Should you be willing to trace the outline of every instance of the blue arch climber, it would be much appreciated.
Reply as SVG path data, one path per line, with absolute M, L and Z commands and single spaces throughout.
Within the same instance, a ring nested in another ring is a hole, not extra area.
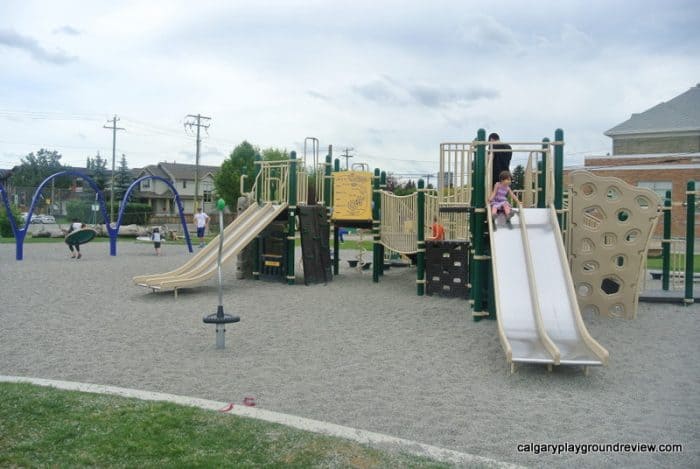
M 170 181 L 162 177 L 153 175 L 148 175 L 137 179 L 129 186 L 123 197 L 124 201 L 128 200 L 131 193 L 140 183 L 141 181 L 153 179 L 161 181 L 167 185 L 171 190 L 173 192 L 178 209 L 178 212 L 182 226 L 189 252 L 192 253 L 193 249 L 191 244 L 191 240 L 184 215 L 184 208 L 179 195 L 177 191 Z M 117 232 L 122 219 L 126 204 L 122 203 L 118 213 L 117 222 Z M 116 255 L 116 234 L 115 237 L 115 241 L 112 242 L 111 232 L 110 235 L 110 255 Z
M 38 187 L 34 193 L 27 217 L 23 227 L 19 228 L 11 210 L 10 205 L 5 188 L 0 183 L 0 192 L 16 242 L 16 260 L 23 260 L 23 245 L 34 210 L 44 187 L 54 178 L 64 176 L 75 176 L 84 179 L 93 189 L 97 195 L 100 208 L 110 239 L 110 255 L 116 256 L 116 245 L 118 233 L 126 203 L 122 202 L 114 228 L 109 218 L 103 193 L 92 179 L 84 174 L 73 171 L 61 171 L 46 178 Z M 189 252 L 193 252 L 191 241 L 184 216 L 184 209 L 178 193 L 171 182 L 159 176 L 144 176 L 133 182 L 126 191 L 123 200 L 128 200 L 129 195 L 140 182 L 147 179 L 156 179 L 165 183 L 173 192 L 178 209 Z

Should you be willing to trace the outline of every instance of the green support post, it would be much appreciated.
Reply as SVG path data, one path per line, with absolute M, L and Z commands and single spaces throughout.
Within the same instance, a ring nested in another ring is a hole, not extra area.
M 554 148 L 554 203 L 557 214 L 558 223 L 563 233 L 563 215 L 561 212 L 563 208 L 563 149 L 564 133 L 562 129 L 555 129 L 555 142 L 557 143 Z
M 482 144 L 478 144 L 474 164 L 474 171 L 472 191 L 472 200 L 474 211 L 470 228 L 473 244 L 471 254 L 470 270 L 471 288 L 470 295 L 474 320 L 478 321 L 486 315 L 482 312 L 488 303 L 487 296 L 488 282 L 487 278 L 489 274 L 488 263 L 488 258 L 486 254 L 485 225 L 486 220 L 485 189 L 486 147 Z M 486 142 L 486 133 L 484 129 L 478 129 L 477 142 Z
M 696 201 L 695 188 L 695 180 L 687 182 L 686 205 L 686 246 L 685 269 L 685 289 L 684 304 L 689 305 L 694 303 L 694 295 L 693 291 L 694 283 L 694 252 L 695 230 Z
M 420 178 L 418 182 L 417 207 L 417 258 L 416 262 L 417 266 L 417 278 L 416 282 L 417 286 L 417 296 L 423 296 L 425 291 L 425 207 L 424 180 Z
M 323 193 L 325 207 L 326 206 L 329 210 L 332 206 L 331 195 L 331 181 L 332 159 L 332 147 L 333 146 L 329 145 L 329 152 L 326 156 L 324 168 L 324 195 Z M 329 214 L 330 217 L 330 211 Z
M 334 275 L 339 275 L 339 263 L 340 259 L 339 248 L 339 227 L 334 224 L 334 228 L 333 251 L 333 269 Z M 333 172 L 340 172 L 340 159 L 336 158 L 333 165 Z
M 256 167 L 255 172 L 255 179 L 258 183 L 256 190 L 256 202 L 260 205 L 262 202 L 262 193 L 263 181 L 259 180 L 259 176 L 262 170 L 262 164 L 261 166 L 262 159 L 259 153 L 255 153 L 255 161 L 258 162 L 255 166 Z
M 373 246 L 373 282 L 378 283 L 379 281 L 379 254 L 380 250 L 379 239 L 379 202 L 380 170 L 375 167 L 373 182 L 373 197 L 372 220 Z
M 666 196 L 664 202 L 663 225 L 662 256 L 662 288 L 665 292 L 669 290 L 670 256 L 671 224 L 671 208 L 672 206 L 671 191 L 666 191 Z
M 384 269 L 385 247 L 383 244 L 379 244 L 379 263 L 378 267 L 380 276 L 384 276 Z M 386 190 L 386 182 L 387 176 L 385 171 L 381 171 L 380 176 L 380 190 Z M 378 199 L 380 202 L 379 212 L 379 216 L 381 217 L 381 194 L 379 194 Z M 381 219 L 379 217 L 380 223 L 379 228 L 379 232 L 381 235 Z M 381 236 L 378 238 L 381 239 Z
M 295 262 L 295 224 L 297 197 L 297 172 L 296 151 L 290 152 L 290 158 L 288 178 L 289 182 L 288 187 L 288 224 L 287 247 L 287 284 L 292 286 L 295 282 L 295 272 L 294 268 Z
M 260 236 L 256 236 L 253 242 L 253 246 L 254 258 L 252 275 L 254 280 L 259 280 L 260 278 L 261 265 L 260 250 Z M 254 181 L 257 181 L 255 197 L 255 201 L 259 206 L 262 202 L 262 190 L 263 182 L 258 178 L 262 170 L 262 166 L 260 163 L 262 159 L 259 153 L 255 153 L 255 161 L 259 163 L 255 165 L 255 177 Z
M 331 179 L 332 157 L 332 145 L 328 145 L 328 153 L 325 158 L 324 170 L 323 174 L 324 180 L 324 194 L 323 192 L 324 205 L 326 208 L 326 218 L 330 227 L 331 225 L 331 220 L 332 204 L 330 199 L 331 189 Z M 334 276 L 338 273 L 334 271 Z
M 547 168 L 548 168 L 546 155 L 547 155 L 546 149 L 547 150 L 549 146 L 549 139 L 545 137 L 542 141 L 542 149 L 546 151 L 541 154 L 542 156 L 541 161 L 538 162 L 538 175 L 537 173 L 539 191 L 537 195 L 537 208 L 546 208 L 546 198 L 547 194 L 546 185 L 547 177 L 546 179 Z

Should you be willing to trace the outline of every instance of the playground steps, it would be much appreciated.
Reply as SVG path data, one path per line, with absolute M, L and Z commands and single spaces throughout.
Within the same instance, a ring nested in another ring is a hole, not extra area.
M 446 297 L 469 298 L 469 268 L 468 263 L 469 243 L 465 241 L 426 241 L 426 292 L 428 296 L 436 295 Z
M 259 236 L 258 251 L 260 262 L 259 276 L 260 280 L 271 281 L 286 282 L 287 266 L 286 237 L 287 239 L 286 225 L 287 221 L 275 221 L 266 227 Z

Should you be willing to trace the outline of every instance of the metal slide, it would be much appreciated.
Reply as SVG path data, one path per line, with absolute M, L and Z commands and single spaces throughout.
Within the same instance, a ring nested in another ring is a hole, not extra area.
M 218 235 L 204 247 L 192 258 L 178 269 L 161 274 L 136 276 L 132 280 L 138 285 L 157 290 L 172 289 L 176 291 L 180 288 L 197 286 L 211 278 L 216 274 L 219 243 Z M 222 264 L 232 259 L 275 219 L 286 208 L 286 204 L 273 204 L 269 203 L 264 205 L 253 204 L 224 229 L 224 242 L 222 254 Z
M 509 363 L 538 363 L 587 366 L 607 364 L 608 352 L 590 336 L 581 318 L 554 207 L 544 209 L 522 209 L 512 220 L 512 229 L 503 224 L 503 216 L 497 217 L 498 229 L 493 231 L 494 221 L 489 213 L 489 223 L 499 335 Z
M 521 216 L 515 215 L 511 220 L 512 229 L 506 226 L 501 215 L 494 219 L 488 214 L 491 245 L 491 258 L 493 273 L 499 335 L 508 363 L 528 362 L 532 363 L 559 364 L 559 352 L 545 332 L 540 313 L 532 261 L 528 247 L 527 231 L 520 228 L 523 218 L 521 209 Z M 498 223 L 498 230 L 494 230 L 494 225 Z
M 561 364 L 570 365 L 605 365 L 608 360 L 608 352 L 590 336 L 582 320 L 564 247 L 554 207 L 539 209 L 526 209 L 526 223 L 532 256 L 541 314 L 545 329 L 548 335 L 560 351 Z

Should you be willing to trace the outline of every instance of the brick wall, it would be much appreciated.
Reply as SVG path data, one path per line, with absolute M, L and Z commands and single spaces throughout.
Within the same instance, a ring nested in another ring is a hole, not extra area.
M 617 166 L 642 165 L 658 164 L 669 165 L 678 164 L 678 165 L 695 163 L 700 162 L 700 158 L 694 157 L 680 157 L 676 155 L 660 154 L 658 156 L 636 157 L 626 155 L 623 157 L 615 156 L 599 157 L 587 157 L 585 161 L 585 165 L 587 169 L 591 167 L 606 166 L 612 167 Z
M 700 152 L 700 136 L 693 136 L 646 137 L 628 138 L 613 138 L 613 154 L 618 155 L 666 153 Z
M 623 180 L 633 186 L 638 186 L 638 182 L 667 181 L 672 181 L 672 200 L 674 205 L 672 211 L 672 236 L 685 238 L 686 234 L 686 209 L 679 204 L 686 202 L 687 181 L 696 180 L 696 190 L 700 184 L 700 170 L 659 169 L 649 170 L 619 170 L 611 168 L 609 169 L 591 169 L 592 174 L 604 177 L 615 177 Z M 660 218 L 654 236 L 661 237 L 663 233 L 663 220 Z M 700 238 L 700 226 L 696 222 L 695 231 L 695 238 Z M 564 184 L 569 185 L 568 171 L 564 170 Z M 649 160 L 645 158 L 644 163 L 648 164 Z M 630 161 L 626 159 L 626 165 Z M 663 200 L 659 201 L 663 205 Z

